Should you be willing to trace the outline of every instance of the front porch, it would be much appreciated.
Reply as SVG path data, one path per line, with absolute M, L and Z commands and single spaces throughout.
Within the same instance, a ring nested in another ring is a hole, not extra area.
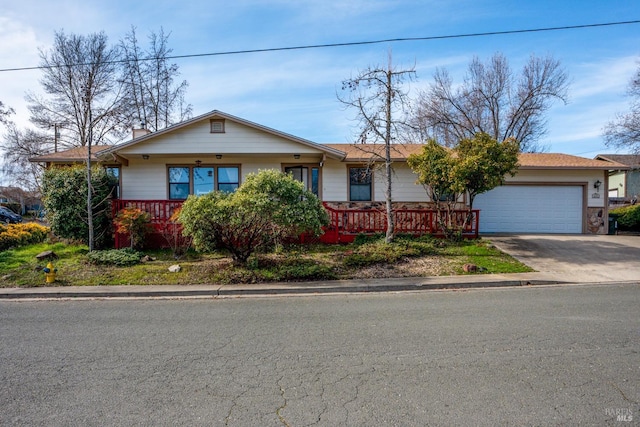
M 325 207 L 330 217 L 330 223 L 319 238 L 300 237 L 301 242 L 319 241 L 327 244 L 348 243 L 353 242 L 357 234 L 373 234 L 386 232 L 387 225 L 386 210 L 378 208 L 360 208 L 356 207 L 344 208 L 335 208 L 324 202 Z M 152 247 L 170 247 L 170 239 L 180 238 L 180 226 L 171 220 L 172 215 L 182 206 L 183 201 L 159 200 L 128 200 L 114 199 L 112 203 L 113 218 L 122 208 L 131 207 L 147 212 L 151 215 L 151 222 L 154 232 L 147 237 L 147 246 Z M 431 234 L 437 236 L 443 236 L 437 224 L 436 210 L 421 208 L 418 209 L 397 208 L 394 210 L 396 233 L 419 235 Z M 464 238 L 477 238 L 479 227 L 479 210 L 473 210 L 471 219 L 461 232 Z M 467 210 L 460 209 L 452 212 L 451 222 L 457 224 L 463 224 L 468 214 Z M 115 233 L 114 243 L 117 249 L 129 246 L 130 242 L 128 236 L 120 233 Z

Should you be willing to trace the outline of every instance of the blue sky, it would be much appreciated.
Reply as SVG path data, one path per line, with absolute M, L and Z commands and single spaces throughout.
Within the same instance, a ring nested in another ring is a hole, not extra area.
M 385 65 L 389 49 L 398 67 L 415 67 L 419 79 L 409 86 L 412 94 L 427 88 L 437 67 L 447 67 L 456 82 L 460 82 L 473 55 L 485 60 L 498 51 L 503 53 L 517 71 L 532 53 L 539 56 L 552 55 L 561 62 L 571 80 L 569 104 L 555 104 L 548 116 L 549 133 L 540 141 L 551 152 L 561 152 L 590 157 L 613 150 L 604 146 L 601 135 L 603 126 L 618 112 L 627 112 L 629 99 L 624 95 L 629 79 L 640 64 L 640 24 L 585 29 L 440 40 L 387 43 L 357 46 L 179 59 L 181 77 L 189 82 L 187 101 L 193 105 L 195 116 L 215 109 L 320 143 L 351 142 L 354 134 L 354 111 L 345 110 L 335 97 L 342 81 L 371 65 Z M 636 0 L 554 0 L 546 1 L 456 0 L 351 0 L 296 0 L 174 1 L 122 0 L 100 1 L 59 0 L 55 2 L 0 0 L 0 69 L 39 65 L 38 48 L 50 49 L 55 30 L 79 34 L 104 31 L 114 44 L 135 25 L 140 42 L 144 42 L 148 33 L 163 27 L 170 35 L 169 45 L 177 55 L 401 38 L 438 36 L 626 21 L 640 19 L 640 3 Z M 28 90 L 41 94 L 39 70 L 0 73 L 0 100 L 17 110 L 14 120 L 23 127 L 29 123 L 24 94 Z

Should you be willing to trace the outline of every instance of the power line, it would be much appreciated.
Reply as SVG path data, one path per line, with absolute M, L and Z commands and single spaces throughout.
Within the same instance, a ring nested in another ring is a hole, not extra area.
M 497 31 L 436 36 L 396 38 L 366 41 L 336 43 L 282 47 L 258 49 L 253 49 L 195 54 L 177 55 L 165 57 L 164 59 L 178 59 L 245 54 L 297 50 L 326 48 L 369 45 L 396 42 L 427 41 L 437 40 L 504 35 L 569 30 L 621 25 L 638 24 L 640 20 L 576 25 L 528 29 Z M 53 65 L 54 66 L 38 66 L 14 68 L 0 69 L 0 72 L 23 71 L 62 67 Z M 122 60 L 104 62 L 109 64 L 124 63 L 129 61 L 124 59 Z M 152 57 L 140 59 L 140 61 L 150 61 L 160 59 Z M 77 63 L 70 66 L 81 66 L 92 65 L 91 63 Z

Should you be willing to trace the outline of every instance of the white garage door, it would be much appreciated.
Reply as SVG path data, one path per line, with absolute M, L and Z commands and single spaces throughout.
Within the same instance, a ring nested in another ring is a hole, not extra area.
M 582 233 L 583 215 L 583 186 L 536 186 L 510 185 L 498 187 L 486 193 L 477 196 L 474 202 L 474 209 L 480 209 L 480 233 L 498 232 L 521 233 Z

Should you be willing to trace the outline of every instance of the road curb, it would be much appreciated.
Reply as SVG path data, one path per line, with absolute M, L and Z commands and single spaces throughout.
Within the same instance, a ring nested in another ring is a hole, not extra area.
M 229 285 L 217 286 L 205 289 L 191 289 L 187 286 L 179 289 L 146 289 L 127 290 L 122 287 L 111 290 L 96 290 L 89 287 L 85 290 L 58 288 L 49 288 L 45 291 L 31 291 L 27 289 L 13 289 L 9 292 L 3 292 L 0 288 L 0 300 L 41 299 L 60 299 L 93 298 L 99 299 L 114 298 L 140 298 L 203 297 L 223 297 L 285 295 L 303 295 L 353 293 L 382 293 L 416 291 L 509 287 L 563 284 L 563 282 L 548 280 L 502 280 L 500 281 L 445 283 L 413 283 L 386 285 L 382 284 L 356 284 L 317 286 L 276 285 L 256 286 Z

